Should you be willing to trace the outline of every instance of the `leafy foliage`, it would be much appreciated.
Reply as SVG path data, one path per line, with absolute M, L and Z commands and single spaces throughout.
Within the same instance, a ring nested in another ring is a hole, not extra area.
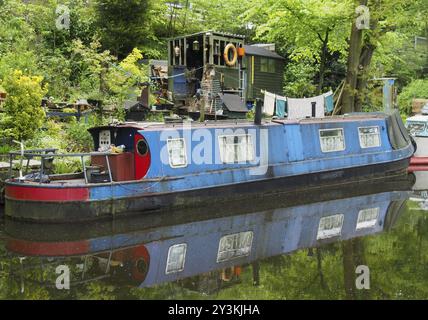
M 41 107 L 41 101 L 46 91 L 46 87 L 42 85 L 42 78 L 37 76 L 30 77 L 23 75 L 22 71 L 16 70 L 3 80 L 2 85 L 5 89 L 8 95 L 4 107 L 4 114 L 0 121 L 0 128 L 4 136 L 9 136 L 19 141 L 28 139 L 40 128 L 46 115 Z
M 410 114 L 412 109 L 412 103 L 413 99 L 417 98 L 428 99 L 428 79 L 423 80 L 419 79 L 414 81 L 404 88 L 398 98 L 399 105 L 402 112 L 406 114 Z

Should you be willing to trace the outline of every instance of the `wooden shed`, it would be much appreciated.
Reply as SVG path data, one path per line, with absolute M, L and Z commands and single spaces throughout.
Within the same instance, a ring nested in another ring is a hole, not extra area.
M 285 59 L 276 53 L 273 45 L 260 44 L 256 45 L 245 45 L 245 37 L 241 35 L 209 31 L 170 39 L 168 46 L 168 89 L 172 94 L 174 104 L 179 108 L 192 112 L 204 109 L 206 115 L 215 113 L 222 108 L 229 117 L 245 117 L 246 113 L 257 97 L 263 98 L 262 89 L 282 96 L 283 90 L 283 80 Z M 195 102 L 195 97 L 203 97 L 199 100 Z M 229 95 L 236 95 L 239 100 Z
M 247 72 L 247 91 L 246 96 L 248 101 L 250 101 L 264 97 L 260 90 L 265 90 L 280 95 L 284 94 L 283 93 L 284 71 L 285 59 L 273 51 L 257 45 L 245 45 L 245 57 L 244 62 Z

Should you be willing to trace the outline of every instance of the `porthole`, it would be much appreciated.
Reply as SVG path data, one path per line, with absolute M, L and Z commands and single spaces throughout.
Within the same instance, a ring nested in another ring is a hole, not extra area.
M 143 259 L 138 259 L 140 260 L 136 261 L 136 269 L 140 274 L 144 274 L 145 275 L 148 271 L 148 266 L 147 262 Z
M 142 139 L 137 142 L 136 148 L 139 155 L 143 156 L 147 155 L 149 149 L 148 146 L 147 142 L 143 139 Z

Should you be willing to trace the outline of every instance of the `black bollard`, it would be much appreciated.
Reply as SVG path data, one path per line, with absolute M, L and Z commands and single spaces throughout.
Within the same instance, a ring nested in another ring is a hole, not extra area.
M 256 98 L 255 114 L 254 123 L 257 125 L 261 125 L 262 117 L 262 101 L 259 97 L 257 100 Z

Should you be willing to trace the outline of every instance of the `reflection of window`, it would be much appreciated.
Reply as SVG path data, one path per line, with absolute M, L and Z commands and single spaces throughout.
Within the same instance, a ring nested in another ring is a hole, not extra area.
M 183 138 L 179 138 L 177 139 L 168 139 L 167 144 L 169 159 L 170 166 L 175 168 L 179 167 L 183 167 L 187 166 L 187 162 L 186 151 L 185 142 Z
M 262 72 L 271 73 L 275 73 L 275 60 L 266 58 L 260 58 L 260 71 Z
M 225 236 L 220 239 L 217 260 L 217 262 L 222 262 L 241 257 L 249 255 L 251 251 L 253 236 L 253 231 L 243 232 L 229 235 Z
M 253 140 L 251 135 L 229 135 L 227 136 L 219 136 L 219 146 L 221 161 L 224 163 L 237 163 L 250 161 L 254 161 L 254 149 Z
M 166 268 L 166 274 L 174 273 L 183 271 L 184 269 L 186 252 L 187 250 L 187 244 L 178 244 L 170 247 L 168 253 L 167 263 Z
M 320 130 L 320 138 L 321 148 L 322 152 L 330 152 L 341 151 L 345 150 L 345 146 L 344 133 L 343 129 L 327 129 L 325 130 Z
M 330 238 L 332 237 L 339 236 L 341 233 L 342 228 L 344 219 L 344 215 L 342 214 L 337 214 L 339 215 L 335 215 L 321 218 L 319 225 L 317 236 L 317 240 Z
M 381 145 L 380 129 L 376 126 L 377 127 L 369 127 L 359 128 L 359 134 L 360 146 L 363 148 L 380 147 Z
M 375 226 L 377 222 L 379 215 L 380 208 L 369 208 L 371 209 L 366 209 L 359 211 L 356 229 L 358 230 L 367 228 L 371 228 Z

